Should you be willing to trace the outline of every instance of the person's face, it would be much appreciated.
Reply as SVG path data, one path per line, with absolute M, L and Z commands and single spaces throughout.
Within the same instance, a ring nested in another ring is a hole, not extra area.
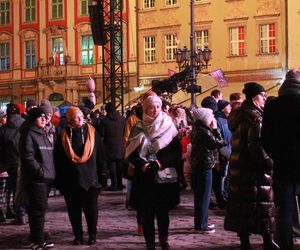
M 223 108 L 222 112 L 227 116 L 229 115 L 232 109 L 230 104 L 229 104 L 224 108 Z
M 79 128 L 83 125 L 84 119 L 84 118 L 83 114 L 79 113 L 77 114 L 75 114 L 71 120 L 70 123 L 73 128 Z
M 150 116 L 151 117 L 156 118 L 159 114 L 161 111 L 161 104 L 157 102 L 152 103 L 154 104 L 149 105 L 149 106 L 146 111 L 146 114 Z
M 101 114 L 102 116 L 106 116 L 107 114 L 106 110 L 104 108 L 102 111 L 101 109 Z
M 3 116 L 0 120 L 0 125 L 2 126 L 6 124 L 7 120 L 7 116 Z
M 47 113 L 46 116 L 46 124 L 48 124 L 51 120 L 53 115 L 51 113 Z
M 264 108 L 266 99 L 267 99 L 266 93 L 264 92 L 262 92 L 258 94 L 252 98 L 252 101 L 254 105 L 260 108 Z
M 35 125 L 39 128 L 44 128 L 46 125 L 46 117 L 47 116 L 43 115 L 39 117 L 35 120 Z

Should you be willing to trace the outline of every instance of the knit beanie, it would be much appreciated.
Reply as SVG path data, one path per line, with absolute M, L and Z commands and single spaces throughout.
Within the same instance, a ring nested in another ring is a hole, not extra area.
M 53 114 L 53 109 L 51 104 L 49 100 L 45 99 L 44 98 L 41 102 L 40 108 L 41 107 L 43 109 L 46 114 Z
M 209 109 L 213 110 L 213 112 L 217 111 L 217 109 L 218 109 L 216 100 L 211 96 L 208 96 L 204 98 L 201 103 L 201 106 L 205 108 L 211 108 Z
M 16 107 L 18 106 L 12 103 L 10 103 L 6 105 L 7 109 L 6 111 L 7 115 L 8 116 L 16 114 L 20 114 L 20 111 L 18 107 Z
M 34 123 L 37 118 L 41 117 L 45 117 L 46 115 L 44 111 L 41 107 L 35 107 L 31 109 L 30 110 L 28 113 L 28 117 L 29 121 L 33 122 Z
M 193 111 L 193 117 L 194 121 L 198 121 L 197 120 L 201 121 L 206 124 L 208 119 L 213 116 L 213 112 L 212 109 L 208 108 L 198 108 L 194 110 Z
M 107 113 L 111 112 L 116 110 L 113 104 L 114 103 L 108 102 L 110 103 L 105 104 L 105 109 Z
M 74 116 L 78 114 L 81 114 L 83 117 L 83 114 L 81 110 L 78 107 L 72 106 L 68 108 L 65 115 L 67 120 L 67 121 L 71 121 Z
M 151 95 L 149 96 L 145 99 L 144 100 L 142 104 L 143 112 L 145 113 L 149 106 L 155 104 L 153 103 L 157 103 L 161 106 L 162 106 L 162 102 L 160 98 L 156 95 Z
M 38 106 L 37 105 L 36 101 L 32 99 L 28 99 L 26 102 L 26 110 L 30 107 L 34 106 Z
M 242 92 L 243 92 L 248 100 L 252 98 L 258 94 L 262 92 L 265 92 L 265 90 L 263 86 L 255 82 L 249 82 L 244 84 L 244 88 Z
M 217 104 L 218 106 L 218 110 L 221 111 L 227 106 L 231 104 L 227 101 L 225 100 L 219 100 Z

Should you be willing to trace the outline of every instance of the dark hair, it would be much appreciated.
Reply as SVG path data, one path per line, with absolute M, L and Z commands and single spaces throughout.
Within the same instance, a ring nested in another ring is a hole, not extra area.
M 221 95 L 221 91 L 217 89 L 213 90 L 212 90 L 210 95 L 214 97 L 215 98 L 219 98 L 217 97 Z
M 234 92 L 236 93 L 231 93 L 229 98 L 230 100 L 230 102 L 232 102 L 240 100 L 242 98 L 242 94 L 238 92 Z
M 300 69 L 293 69 L 291 70 L 290 70 L 286 73 L 285 80 L 295 80 L 300 81 Z

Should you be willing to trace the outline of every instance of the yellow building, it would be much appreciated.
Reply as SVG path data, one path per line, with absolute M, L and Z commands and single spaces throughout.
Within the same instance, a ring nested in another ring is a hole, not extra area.
M 226 99 L 231 92 L 241 92 L 243 83 L 249 81 L 256 81 L 261 83 L 269 90 L 269 94 L 276 95 L 277 85 L 281 82 L 288 68 L 300 67 L 300 63 L 298 59 L 299 52 L 299 30 L 295 24 L 300 20 L 300 8 L 298 0 L 194 0 L 194 16 L 196 44 L 197 48 L 202 48 L 207 44 L 212 51 L 212 57 L 209 67 L 200 73 L 208 73 L 221 67 L 229 84 L 226 88 L 221 89 L 225 94 Z M 168 69 L 179 71 L 176 61 L 176 48 L 190 47 L 190 0 L 138 0 L 138 49 L 139 81 L 148 84 L 154 79 L 160 79 L 168 77 Z M 200 77 L 197 84 L 202 85 L 202 90 L 206 90 L 216 85 L 207 79 Z
M 79 104 L 88 95 L 87 80 L 90 75 L 95 79 L 97 102 L 102 102 L 102 46 L 94 46 L 89 17 L 88 6 L 93 0 L 0 0 L 0 108 L 4 107 L 6 103 L 11 101 L 24 103 L 27 99 L 32 98 L 39 102 L 44 98 L 54 101 L 67 100 L 75 104 Z M 136 85 L 136 53 L 130 37 L 136 26 L 131 24 L 131 13 L 135 18 L 135 12 L 129 4 L 129 0 L 125 0 L 123 8 L 123 49 L 125 84 L 125 88 L 129 88 L 130 83 Z

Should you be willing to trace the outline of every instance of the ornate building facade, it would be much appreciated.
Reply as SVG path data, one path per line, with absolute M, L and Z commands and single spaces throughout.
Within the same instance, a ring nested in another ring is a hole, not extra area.
M 88 76 L 92 76 L 96 83 L 96 95 L 98 103 L 102 101 L 102 46 L 94 46 L 91 29 L 88 8 L 92 0 L 0 0 L 0 107 L 4 107 L 6 103 L 11 101 L 24 103 L 27 99 L 32 98 L 38 101 L 44 98 L 54 101 L 66 100 L 78 105 L 88 94 L 87 83 Z M 136 53 L 132 51 L 134 46 L 130 35 L 134 32 L 131 27 L 136 27 L 130 23 L 130 12 L 134 13 L 133 7 L 129 5 L 129 0 L 125 0 L 123 7 L 123 34 L 124 46 L 123 50 L 125 83 L 128 90 L 130 84 L 136 83 Z

